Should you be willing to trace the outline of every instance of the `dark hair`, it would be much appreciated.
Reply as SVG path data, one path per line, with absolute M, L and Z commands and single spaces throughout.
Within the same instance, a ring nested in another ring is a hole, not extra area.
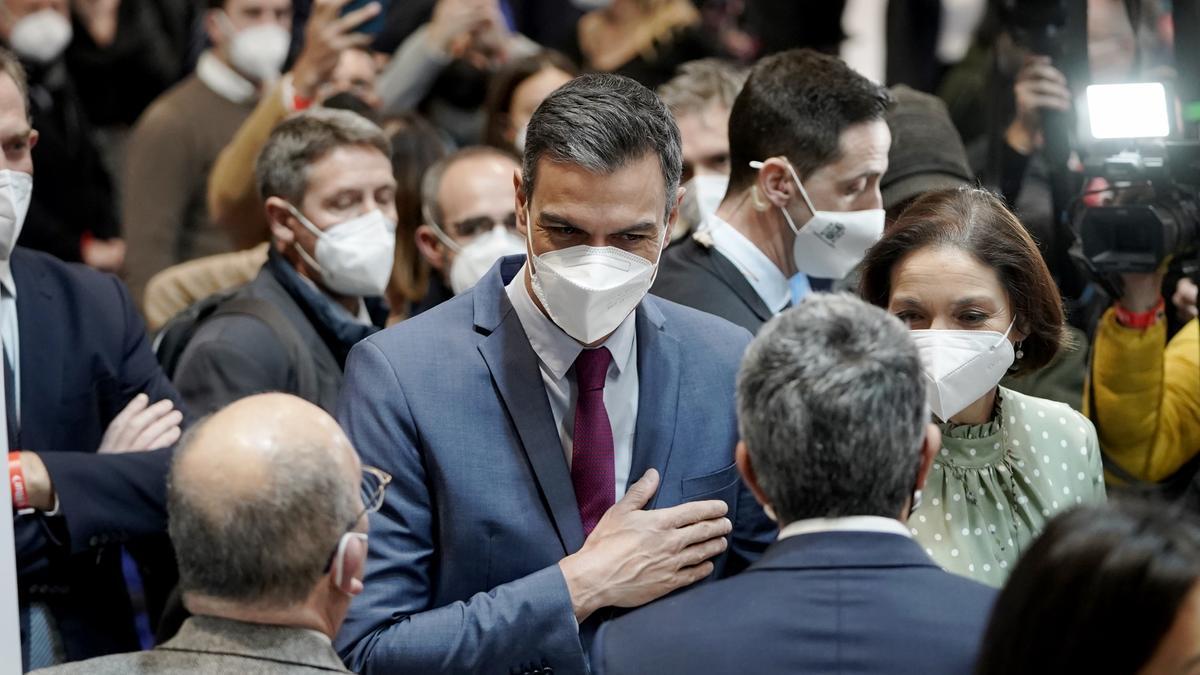
M 794 49 L 764 58 L 755 65 L 732 108 L 729 125 L 731 167 L 730 190 L 744 189 L 754 181 L 757 173 L 748 163 L 785 155 L 802 179 L 821 167 L 837 160 L 840 155 L 840 136 L 845 129 L 856 124 L 883 119 L 892 99 L 887 90 L 857 73 L 838 58 L 807 49 Z
M 587 74 L 570 81 L 550 95 L 535 111 L 528 126 L 522 169 L 523 192 L 527 200 L 532 200 L 539 161 L 544 158 L 554 163 L 576 165 L 594 173 L 608 174 L 651 153 L 658 157 L 664 181 L 667 214 L 673 207 L 682 172 L 680 132 L 671 114 L 661 100 L 646 87 L 627 77 L 610 74 Z
M 330 109 L 350 111 L 378 125 L 380 121 L 378 112 L 362 99 L 351 92 L 343 91 L 330 96 L 320 103 L 322 107 Z
M 860 292 L 863 299 L 886 309 L 890 301 L 893 268 L 908 255 L 928 247 L 953 247 L 970 255 L 996 273 L 1006 292 L 1018 330 L 1026 335 L 1022 342 L 1024 357 L 1016 362 L 1013 374 L 1024 375 L 1049 364 L 1066 340 L 1062 300 L 1058 289 L 1036 245 L 1026 230 L 998 197 L 982 189 L 963 188 L 928 193 L 915 201 L 885 233 L 882 239 L 868 251 L 862 264 Z
M 492 76 L 484 106 L 485 120 L 483 139 L 484 144 L 510 152 L 514 151 L 513 145 L 505 137 L 505 132 L 509 128 L 513 97 L 517 88 L 528 79 L 548 69 L 559 70 L 573 77 L 578 73 L 576 66 L 565 56 L 555 50 L 544 50 L 535 54 L 518 59 L 503 66 Z
M 1200 578 L 1200 524 L 1182 510 L 1161 504 L 1126 501 L 1100 506 L 1077 507 L 1054 518 L 1017 565 L 994 606 L 976 669 L 977 675 L 1060 673 L 1136 673 L 1150 659 L 1165 634 L 1169 631 L 1182 604 Z
M 738 430 L 750 454 L 758 482 L 776 512 L 781 525 L 807 518 L 871 515 L 897 519 L 915 484 L 921 457 L 921 444 L 929 418 L 919 355 L 905 325 L 887 313 L 848 294 L 817 294 L 769 321 L 747 349 L 737 379 Z
M 447 147 L 437 129 L 418 113 L 407 112 L 388 118 L 382 125 L 390 140 L 392 168 L 397 184 L 396 196 L 397 224 L 396 250 L 393 271 L 387 291 L 387 298 L 394 314 L 400 313 L 405 305 L 421 300 L 427 292 L 430 269 L 427 262 L 418 253 L 415 240 L 416 229 L 422 222 L 420 188 L 426 169 L 447 155 Z

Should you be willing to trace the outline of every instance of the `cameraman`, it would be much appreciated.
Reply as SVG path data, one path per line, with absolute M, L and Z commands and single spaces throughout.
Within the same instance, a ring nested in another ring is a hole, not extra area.
M 1092 417 L 1096 425 L 1100 442 L 1107 455 L 1123 472 L 1143 481 L 1160 482 L 1176 473 L 1200 451 L 1200 342 L 1196 320 L 1192 319 L 1168 343 L 1165 304 L 1161 293 L 1163 273 L 1123 274 L 1124 290 L 1117 304 L 1106 312 L 1097 329 L 1094 344 Z M 1180 311 L 1194 311 L 1194 300 L 1188 307 L 1182 284 L 1172 304 L 1184 304 Z

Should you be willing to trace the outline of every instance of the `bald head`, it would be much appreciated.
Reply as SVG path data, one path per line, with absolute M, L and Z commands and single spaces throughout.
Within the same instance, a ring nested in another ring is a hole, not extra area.
M 292 395 L 264 394 L 239 400 L 205 420 L 184 439 L 171 471 L 169 487 L 170 533 L 178 554 L 183 591 L 233 601 L 280 607 L 303 600 L 322 575 L 333 548 L 361 511 L 360 464 L 355 451 L 335 421 L 321 409 Z

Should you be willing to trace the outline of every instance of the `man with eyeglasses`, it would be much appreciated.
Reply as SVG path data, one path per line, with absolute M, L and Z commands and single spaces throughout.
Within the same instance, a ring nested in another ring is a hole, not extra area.
M 266 394 L 245 398 L 220 411 L 185 435 L 171 469 L 168 498 L 171 537 L 177 553 L 184 604 L 193 613 L 173 639 L 150 651 L 104 657 L 42 671 L 55 674 L 122 675 L 129 673 L 254 673 L 347 672 L 330 644 L 342 624 L 352 599 L 362 591 L 367 551 L 367 515 L 380 507 L 390 475 L 363 464 L 336 422 L 318 407 L 288 394 Z
M 424 173 L 421 192 L 423 223 L 415 232 L 418 250 L 434 272 L 425 299 L 413 306 L 412 315 L 423 312 L 474 286 L 500 257 L 525 252 L 525 240 L 516 230 L 514 174 L 519 168 L 516 158 L 505 152 L 491 147 L 477 146 L 463 149 L 437 162 Z

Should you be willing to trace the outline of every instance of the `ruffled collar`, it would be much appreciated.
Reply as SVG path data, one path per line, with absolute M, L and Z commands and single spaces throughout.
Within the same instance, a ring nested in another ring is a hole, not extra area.
M 985 466 L 1001 460 L 1004 452 L 1004 439 L 1005 391 L 1001 387 L 997 393 L 997 402 L 990 421 L 980 424 L 964 424 L 944 423 L 940 425 L 942 433 L 942 447 L 935 460 L 949 464 L 973 466 Z

